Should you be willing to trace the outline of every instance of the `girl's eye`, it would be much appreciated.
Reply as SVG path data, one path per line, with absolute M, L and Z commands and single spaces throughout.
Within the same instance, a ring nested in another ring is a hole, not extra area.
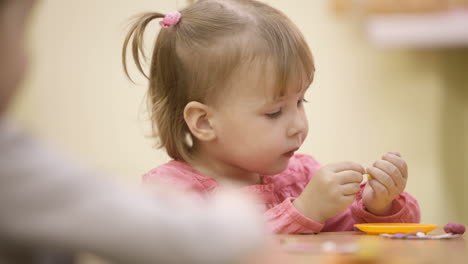
M 298 100 L 297 105 L 299 106 L 303 104 L 303 103 L 307 103 L 308 102 L 305 98 L 301 98 L 303 99 Z
M 267 117 L 273 119 L 279 117 L 282 112 L 281 109 L 275 112 L 265 114 Z

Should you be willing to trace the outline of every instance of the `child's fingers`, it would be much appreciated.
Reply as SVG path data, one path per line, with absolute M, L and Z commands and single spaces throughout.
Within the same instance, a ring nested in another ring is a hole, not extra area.
M 391 177 L 385 172 L 380 169 L 375 167 L 371 167 L 366 170 L 372 175 L 372 179 L 369 180 L 369 182 L 376 181 L 378 182 L 385 187 L 386 192 L 389 194 L 391 193 L 390 189 L 395 189 L 396 185 Z
M 401 158 L 402 157 L 400 153 L 398 152 L 393 152 L 391 151 L 386 154 L 392 154 L 397 156 Z
M 406 179 L 408 176 L 408 168 L 406 162 L 398 156 L 391 154 L 387 154 L 382 157 L 382 159 L 387 161 L 391 163 L 398 168 L 402 177 Z
M 388 190 L 382 183 L 377 180 L 373 179 L 371 179 L 366 183 L 369 184 L 376 194 L 386 194 L 388 197 L 390 194 Z
M 358 172 L 362 174 L 365 174 L 365 170 L 364 167 L 357 163 L 353 162 L 337 162 L 339 163 L 334 163 L 327 165 L 328 168 L 337 173 L 342 171 L 346 171 L 350 170 Z
M 347 184 L 341 185 L 339 187 L 341 191 L 342 194 L 347 196 L 348 195 L 353 195 L 357 194 L 360 190 L 360 184 L 358 183 L 351 183 Z
M 355 171 L 351 170 L 346 170 L 348 171 L 343 171 L 336 173 L 336 177 L 338 177 L 338 183 L 342 185 L 344 184 L 355 183 L 361 183 L 363 179 L 363 174 L 360 172 Z
M 403 176 L 400 171 L 395 165 L 390 162 L 386 160 L 378 160 L 372 165 L 375 167 L 381 170 L 387 174 L 389 176 L 390 176 L 396 187 L 398 181 L 403 178 Z

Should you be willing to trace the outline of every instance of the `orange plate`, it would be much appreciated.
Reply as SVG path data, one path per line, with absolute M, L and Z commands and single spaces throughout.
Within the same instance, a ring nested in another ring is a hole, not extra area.
M 415 232 L 416 231 L 426 233 L 431 231 L 438 227 L 438 225 L 430 224 L 403 223 L 369 223 L 365 224 L 355 224 L 354 226 L 359 229 L 369 234 L 378 234 L 385 233 L 390 234 Z

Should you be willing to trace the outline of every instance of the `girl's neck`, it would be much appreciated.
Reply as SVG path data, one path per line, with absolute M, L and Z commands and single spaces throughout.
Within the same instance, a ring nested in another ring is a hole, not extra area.
M 192 160 L 187 162 L 190 166 L 204 175 L 213 178 L 222 184 L 229 184 L 239 186 L 241 187 L 250 185 L 259 184 L 261 183 L 261 175 L 257 173 L 250 172 L 231 165 L 219 159 L 213 157 L 209 157 L 200 153 L 197 153 Z

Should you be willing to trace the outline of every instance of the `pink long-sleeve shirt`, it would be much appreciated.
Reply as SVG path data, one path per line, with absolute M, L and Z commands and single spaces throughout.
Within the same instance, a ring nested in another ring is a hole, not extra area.
M 243 187 L 247 192 L 256 195 L 264 204 L 266 209 L 265 216 L 268 228 L 274 233 L 285 234 L 306 234 L 330 231 L 349 231 L 354 230 L 354 224 L 361 223 L 420 223 L 420 210 L 417 202 L 412 196 L 405 192 L 399 195 L 393 202 L 390 216 L 377 216 L 367 211 L 363 205 L 362 194 L 365 184 L 361 185 L 361 190 L 357 195 L 354 203 L 342 213 L 328 220 L 323 224 L 310 219 L 299 212 L 292 203 L 301 193 L 311 178 L 320 167 L 319 163 L 313 158 L 307 155 L 296 154 L 290 160 L 287 168 L 279 174 L 268 176 L 263 176 L 260 184 Z M 222 185 L 214 179 L 202 174 L 183 162 L 173 160 L 146 173 L 143 177 L 143 183 L 164 183 L 173 185 L 179 190 L 186 192 L 192 192 L 203 195 L 211 193 Z

